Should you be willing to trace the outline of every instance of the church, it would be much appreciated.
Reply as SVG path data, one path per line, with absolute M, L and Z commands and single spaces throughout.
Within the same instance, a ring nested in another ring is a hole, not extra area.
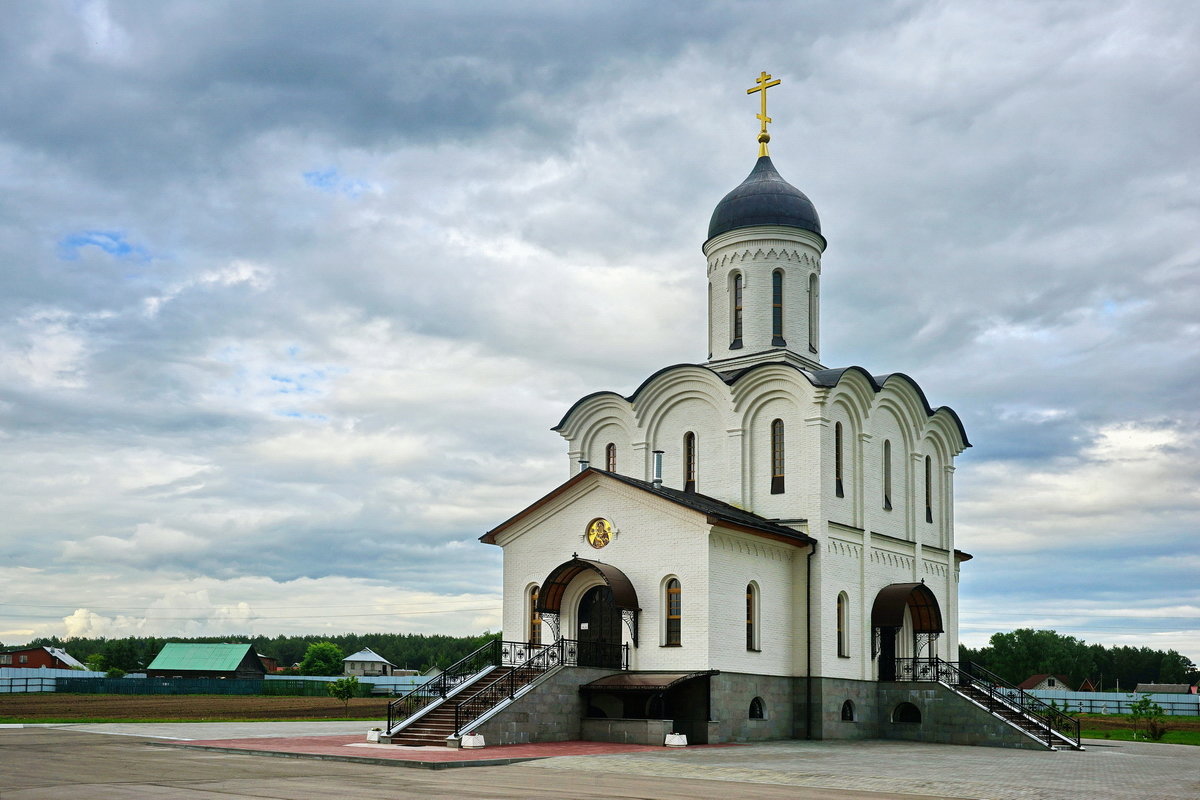
M 1028 745 L 995 714 L 964 695 L 938 666 L 957 661 L 958 574 L 970 556 L 954 548 L 954 458 L 971 444 L 954 410 L 931 406 L 917 382 L 903 373 L 876 373 L 858 366 L 829 367 L 821 359 L 820 314 L 822 259 L 827 244 L 814 203 L 780 174 L 768 153 L 766 89 L 779 83 L 764 71 L 752 90 L 761 94 L 759 154 L 748 176 L 715 205 L 702 248 L 707 297 L 707 362 L 668 365 L 646 378 L 630 396 L 601 390 L 579 399 L 553 428 L 566 441 L 566 481 L 482 536 L 482 542 L 503 548 L 503 640 L 499 662 L 536 672 L 493 709 L 460 700 L 452 739 L 470 716 L 473 729 L 497 743 L 575 738 L 660 744 L 671 733 L 696 743 L 806 738 L 897 738 Z M 446 685 L 441 705 L 486 692 Z

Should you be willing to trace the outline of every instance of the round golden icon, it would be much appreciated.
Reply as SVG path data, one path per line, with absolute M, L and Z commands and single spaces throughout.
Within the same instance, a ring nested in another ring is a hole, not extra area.
M 589 544 L 596 549 L 600 549 L 609 544 L 612 538 L 613 529 L 610 522 L 603 518 L 598 518 L 589 523 L 586 532 L 586 537 Z

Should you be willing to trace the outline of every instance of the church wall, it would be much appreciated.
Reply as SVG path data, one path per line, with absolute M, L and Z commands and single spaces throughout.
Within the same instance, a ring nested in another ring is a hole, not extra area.
M 723 671 L 711 677 L 711 697 L 710 718 L 715 728 L 715 742 L 742 742 L 776 740 L 792 738 L 795 725 L 795 693 L 796 679 L 790 677 L 739 673 Z M 751 703 L 755 697 L 762 699 L 764 714 L 762 719 L 751 719 L 749 715 Z
M 758 227 L 736 230 L 720 235 L 707 244 L 709 291 L 709 342 L 710 358 L 719 360 L 765 351 L 785 348 L 817 362 L 816 342 L 809 339 L 809 275 L 820 272 L 820 248 L 815 237 L 807 232 Z M 776 344 L 773 334 L 773 273 L 778 270 L 783 274 L 783 344 Z M 742 348 L 729 349 L 733 339 L 734 275 L 743 275 L 743 303 Z
M 642 611 L 639 621 L 639 647 L 631 649 L 631 666 L 636 669 L 708 669 L 709 630 L 706 615 L 705 576 L 708 572 L 707 526 L 702 515 L 644 499 L 643 492 L 600 483 L 564 499 L 532 525 L 504 537 L 504 638 L 523 641 L 526 637 L 527 596 L 520 590 L 533 583 L 541 584 L 552 570 L 578 553 L 580 557 L 611 564 L 622 570 L 634 585 Z M 681 647 L 663 647 L 663 580 L 669 575 L 678 576 L 682 589 Z M 559 636 L 576 638 L 576 607 L 583 590 L 601 581 L 594 572 L 580 574 L 564 594 Z M 612 543 L 596 551 L 582 537 L 589 522 L 599 516 L 610 520 L 616 531 Z M 542 641 L 551 642 L 554 633 L 544 625 Z M 631 642 L 629 631 L 623 626 L 624 641 Z
M 587 432 L 581 443 L 579 452 L 575 459 L 575 472 L 579 469 L 578 460 L 587 460 L 591 466 L 600 469 L 607 469 L 606 458 L 607 445 L 611 443 L 616 447 L 616 472 L 640 477 L 641 464 L 635 462 L 635 455 L 632 448 L 631 424 L 627 424 L 625 420 L 614 420 L 610 418 L 597 424 Z
M 655 413 L 655 427 L 649 434 L 650 450 L 663 450 L 663 483 L 671 488 L 684 489 L 684 435 L 689 432 L 694 433 L 696 438 L 696 492 L 723 499 L 728 497 L 731 491 L 728 471 L 727 438 L 727 399 L 721 398 L 723 407 L 694 389 L 695 395 L 672 399 Z
M 708 612 L 707 624 L 712 631 L 710 657 L 711 668 L 729 671 L 773 675 L 790 675 L 795 672 L 792 660 L 796 620 L 792 578 L 792 563 L 795 558 L 804 556 L 804 549 L 738 533 L 715 530 L 710 539 Z M 756 651 L 747 648 L 746 621 L 746 587 L 753 582 L 757 589 Z

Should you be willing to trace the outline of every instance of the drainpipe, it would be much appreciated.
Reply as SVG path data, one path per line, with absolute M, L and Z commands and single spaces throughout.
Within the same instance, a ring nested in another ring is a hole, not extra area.
M 806 561 L 806 585 L 807 597 L 806 620 L 807 658 L 806 703 L 807 714 L 806 729 L 806 739 L 812 740 L 813 710 L 812 660 L 813 646 L 811 631 L 812 627 L 812 589 L 811 585 L 812 563 L 812 558 L 816 550 L 816 541 L 812 541 Z

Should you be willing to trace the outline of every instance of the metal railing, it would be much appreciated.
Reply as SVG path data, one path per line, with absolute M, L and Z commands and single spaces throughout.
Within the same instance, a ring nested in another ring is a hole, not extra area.
M 625 670 L 629 663 L 629 645 L 578 641 L 560 638 L 553 645 L 532 647 L 528 658 L 465 699 L 454 701 L 454 736 L 462 735 L 464 727 L 506 700 L 512 699 L 517 692 L 557 666 L 594 666 Z
M 935 658 L 897 658 L 896 663 L 896 681 L 930 681 L 942 683 L 959 691 L 968 686 L 978 694 L 974 699 L 982 701 L 989 712 L 996 714 L 1004 710 L 1018 713 L 1033 724 L 1051 747 L 1056 743 L 1056 738 L 1069 743 L 1076 748 L 1080 748 L 1080 727 L 1078 719 L 1015 686 L 989 671 L 971 662 L 948 662 Z

